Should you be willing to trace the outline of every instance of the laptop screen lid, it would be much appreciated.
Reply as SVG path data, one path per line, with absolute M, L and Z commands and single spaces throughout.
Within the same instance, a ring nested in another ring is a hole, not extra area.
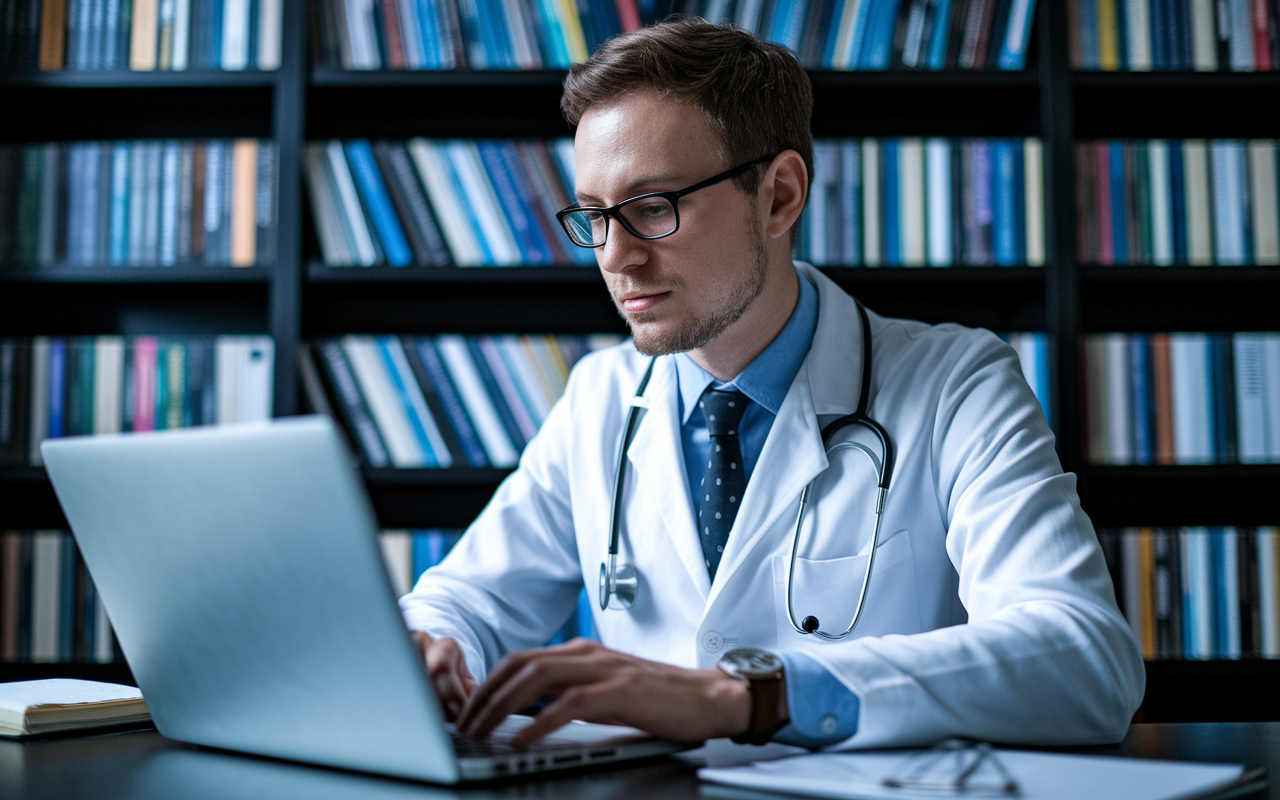
M 394 594 L 377 546 L 375 516 L 337 431 L 327 417 L 304 417 L 261 423 L 142 434 L 48 440 L 41 445 L 46 468 L 129 663 L 161 733 L 176 740 L 253 753 L 445 783 L 458 781 L 458 765 L 438 706 L 394 601 Z

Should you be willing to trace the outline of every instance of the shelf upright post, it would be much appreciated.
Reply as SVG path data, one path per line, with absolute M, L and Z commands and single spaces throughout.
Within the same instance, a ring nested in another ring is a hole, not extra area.
M 269 299 L 269 327 L 275 343 L 274 386 L 274 417 L 298 413 L 296 352 L 301 336 L 302 244 L 302 181 L 300 168 L 304 135 L 307 77 L 305 4 L 300 2 L 283 2 L 282 55 L 273 92 L 272 133 L 278 148 L 278 234 L 276 262 L 272 270 Z
M 1066 471 L 1079 471 L 1081 434 L 1078 388 L 1080 384 L 1078 337 L 1079 333 L 1079 285 L 1074 248 L 1075 229 L 1073 141 L 1074 137 L 1073 100 L 1067 38 L 1067 0 L 1045 0 L 1039 4 L 1039 71 L 1041 132 L 1045 153 L 1045 191 L 1046 244 L 1045 289 L 1046 329 L 1050 343 L 1050 375 L 1059 457 Z

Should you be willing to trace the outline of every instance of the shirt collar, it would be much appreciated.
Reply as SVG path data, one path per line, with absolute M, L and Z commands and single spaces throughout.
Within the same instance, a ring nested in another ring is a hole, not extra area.
M 718 388 L 735 388 L 776 416 L 791 385 L 812 344 L 818 313 L 818 298 L 816 289 L 804 275 L 797 272 L 799 295 L 796 306 L 788 322 L 774 340 L 738 376 L 720 386 L 714 377 L 704 370 L 686 353 L 678 353 L 675 357 L 682 425 L 687 423 L 700 398 L 710 384 L 718 384 Z

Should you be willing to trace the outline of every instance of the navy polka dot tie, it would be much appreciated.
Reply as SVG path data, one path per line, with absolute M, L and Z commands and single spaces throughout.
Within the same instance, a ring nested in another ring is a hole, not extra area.
M 699 515 L 699 532 L 706 565 L 713 581 L 745 489 L 746 479 L 740 444 L 738 427 L 749 400 L 742 392 L 707 389 L 699 403 L 711 438 L 708 464 L 701 486 L 701 499 Z

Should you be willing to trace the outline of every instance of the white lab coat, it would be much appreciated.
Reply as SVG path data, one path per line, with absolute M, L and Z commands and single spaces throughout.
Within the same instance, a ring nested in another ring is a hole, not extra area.
M 1015 352 L 987 331 L 871 316 L 873 351 L 870 414 L 887 429 L 898 450 L 864 615 L 851 638 L 832 642 L 794 632 L 786 614 L 786 574 L 798 499 L 807 482 L 817 479 L 795 577 L 795 615 L 818 615 L 824 631 L 844 630 L 856 604 L 870 538 L 876 485 L 868 459 L 851 447 L 825 454 L 819 423 L 856 410 L 862 370 L 862 329 L 853 299 L 815 269 L 799 264 L 819 292 L 819 316 L 813 343 L 780 408 L 749 482 L 713 585 L 703 561 L 682 457 L 674 362 L 661 357 L 645 394 L 650 404 L 629 451 L 621 562 L 633 564 L 640 575 L 640 595 L 631 611 L 595 611 L 595 624 L 605 646 L 689 668 L 711 668 L 725 651 L 740 645 L 803 652 L 826 667 L 862 700 L 858 731 L 839 747 L 877 747 L 922 744 L 957 735 L 1001 742 L 1062 745 L 1119 741 L 1144 693 L 1141 653 L 1119 610 L 1094 530 L 1078 504 L 1074 475 L 1062 473 L 1051 431 L 1019 368 Z M 457 640 L 478 680 L 507 652 L 544 643 L 568 618 L 583 580 L 594 595 L 605 555 L 615 461 L 626 411 L 649 359 L 626 344 L 584 358 L 521 462 L 442 565 L 429 571 L 400 603 L 409 626 Z M 873 440 L 854 429 L 843 439 Z

